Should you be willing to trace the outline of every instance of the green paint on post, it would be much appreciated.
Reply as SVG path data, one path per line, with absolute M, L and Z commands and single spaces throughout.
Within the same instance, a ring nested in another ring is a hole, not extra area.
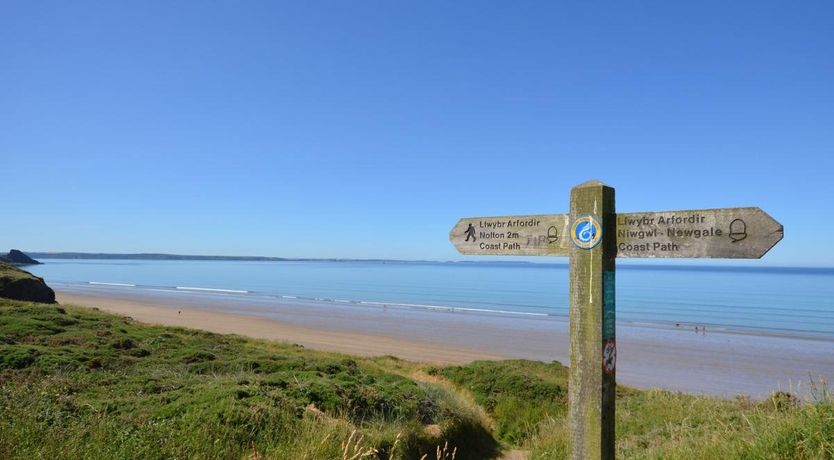
M 602 334 L 603 340 L 615 339 L 615 271 L 605 271 L 603 275 L 603 330 Z

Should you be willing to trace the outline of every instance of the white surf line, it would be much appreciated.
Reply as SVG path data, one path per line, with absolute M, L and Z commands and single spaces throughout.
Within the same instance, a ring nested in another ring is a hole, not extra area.
M 359 301 L 352 300 L 321 298 L 301 298 L 297 296 L 281 295 L 280 297 L 286 299 L 306 299 L 321 302 L 350 303 L 385 307 L 389 306 L 394 307 L 416 308 L 452 312 L 476 312 L 500 314 L 546 317 L 554 315 L 544 313 L 527 312 L 504 310 L 499 310 L 464 307 L 458 307 L 424 304 L 414 304 L 387 302 Z M 243 290 L 178 286 L 172 288 L 147 288 L 145 290 L 163 292 L 189 291 L 231 293 L 238 294 L 249 294 L 251 291 Z M 127 283 L 118 283 L 96 282 L 89 282 L 89 284 L 125 287 L 136 287 L 136 285 Z
M 535 316 L 550 316 L 545 313 L 523 312 L 517 311 L 499 310 L 485 309 L 466 307 L 458 307 L 422 304 L 412 304 L 396 303 L 380 302 L 360 301 L 359 303 L 361 304 L 377 306 L 392 306 L 405 307 L 420 308 L 455 312 L 456 311 L 483 312 L 490 313 Z
M 249 291 L 243 290 L 222 289 L 212 288 L 190 287 L 176 286 L 176 289 L 180 290 L 197 291 L 219 292 L 230 293 L 249 293 Z

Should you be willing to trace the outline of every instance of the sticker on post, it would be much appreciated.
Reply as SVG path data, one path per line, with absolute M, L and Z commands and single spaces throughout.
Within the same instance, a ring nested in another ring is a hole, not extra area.
M 602 227 L 594 216 L 588 215 L 577 217 L 571 228 L 571 239 L 576 246 L 581 249 L 591 249 L 597 246 L 600 242 L 602 238 Z
M 602 364 L 603 370 L 606 374 L 610 375 L 614 374 L 616 367 L 616 344 L 615 339 L 609 339 L 604 342 L 603 351 L 603 360 Z

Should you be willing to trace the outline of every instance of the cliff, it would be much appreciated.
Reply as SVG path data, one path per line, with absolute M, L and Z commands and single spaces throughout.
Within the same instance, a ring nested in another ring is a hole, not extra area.
M 4 256 L 0 256 L 0 262 L 5 262 L 11 264 L 20 265 L 24 265 L 41 264 L 37 260 L 33 259 L 21 251 L 16 249 L 11 249 L 8 254 Z
M 53 290 L 46 285 L 42 278 L 37 277 L 26 271 L 22 270 L 7 263 L 0 262 L 0 297 L 17 300 L 45 303 L 55 303 L 55 295 Z

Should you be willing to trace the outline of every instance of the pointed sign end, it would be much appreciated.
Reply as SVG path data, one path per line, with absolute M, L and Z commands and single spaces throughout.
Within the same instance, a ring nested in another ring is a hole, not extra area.
M 452 243 L 453 242 L 455 237 L 455 232 L 459 224 L 461 223 L 462 219 L 456 222 L 449 231 L 449 239 Z

